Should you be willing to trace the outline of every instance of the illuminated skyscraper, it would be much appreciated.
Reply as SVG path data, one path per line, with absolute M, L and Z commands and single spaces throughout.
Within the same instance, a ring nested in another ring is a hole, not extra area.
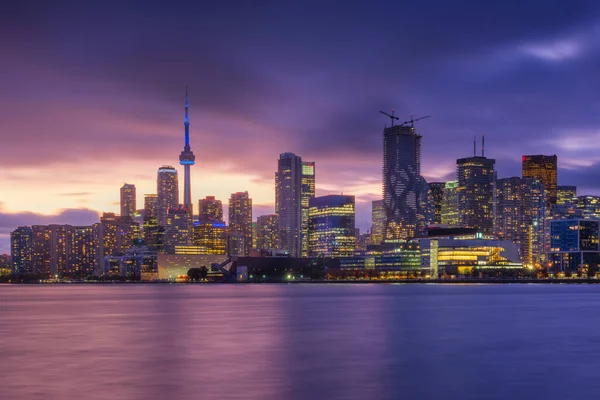
M 546 195 L 547 199 L 550 204 L 556 204 L 557 200 L 557 156 L 555 155 L 550 156 L 546 155 L 526 155 L 522 157 L 522 177 L 536 178 L 542 182 L 546 191 Z
M 356 247 L 355 212 L 355 197 L 343 195 L 328 195 L 319 197 L 312 198 L 309 203 L 309 222 L 308 226 L 309 248 L 309 257 L 325 256 L 330 257 L 337 257 L 352 256 Z
M 133 218 L 136 213 L 136 190 L 135 185 L 125 183 L 120 190 L 120 200 L 121 216 L 125 216 Z
M 435 205 L 433 201 L 432 191 L 428 182 L 421 176 L 420 190 L 421 188 L 421 195 L 419 201 L 419 211 L 417 215 L 417 228 L 416 235 L 423 236 L 427 234 L 427 228 L 435 223 Z
M 22 226 L 11 232 L 11 246 L 12 268 L 12 273 L 23 275 L 33 274 L 35 273 L 32 262 L 33 240 L 33 232 L 31 228 L 26 226 Z
M 236 253 L 248 256 L 252 247 L 252 199 L 249 197 L 248 192 L 238 192 L 231 194 L 229 202 L 229 231 L 230 237 L 237 238 L 236 242 L 238 243 Z
M 32 244 L 32 265 L 33 273 L 45 277 L 50 277 L 50 229 L 44 225 L 33 225 L 32 228 L 33 235 Z
M 184 121 L 184 149 L 181 153 L 179 158 L 180 160 L 180 164 L 184 166 L 184 190 L 183 203 L 184 207 L 188 212 L 190 216 L 190 220 L 192 220 L 193 214 L 193 204 L 191 198 L 191 180 L 190 167 L 195 164 L 195 156 L 190 147 L 189 126 L 190 126 L 188 112 L 188 102 L 187 85 L 186 88 L 185 116 Z
M 386 216 L 383 200 L 376 200 L 372 202 L 372 225 L 371 229 L 372 243 L 378 245 L 383 241 L 384 237 Z
M 153 218 L 157 219 L 158 224 L 158 196 L 155 194 L 144 194 L 144 218 Z
M 169 209 L 174 208 L 178 208 L 179 203 L 178 182 L 178 175 L 176 170 L 171 166 L 163 166 L 158 170 L 157 185 L 157 216 L 159 225 L 166 226 L 166 220 Z
M 84 277 L 93 274 L 96 261 L 96 247 L 94 239 L 94 231 L 92 226 L 67 226 L 66 232 L 67 238 L 66 242 L 67 252 L 67 256 L 66 260 L 67 268 L 66 275 L 70 277 Z
M 420 164 L 421 158 L 421 135 L 416 134 L 413 127 L 398 125 L 384 128 L 383 135 L 383 198 L 386 214 L 386 224 L 385 235 L 386 239 L 402 239 L 414 237 L 417 229 L 418 217 L 420 210 L 421 186 Z
M 575 204 L 577 200 L 577 191 L 576 186 L 566 186 L 557 186 L 557 200 L 556 204 L 563 205 L 568 203 Z
M 455 227 L 459 225 L 458 198 L 458 194 L 457 190 L 458 186 L 458 181 L 449 181 L 445 183 L 444 188 L 441 211 L 441 223 L 447 225 Z
M 445 182 L 429 182 L 430 192 L 430 201 L 432 202 L 434 209 L 434 215 L 433 224 L 441 224 L 442 207 L 443 197 Z
M 257 248 L 263 250 L 277 249 L 278 243 L 278 218 L 277 214 L 270 214 L 268 215 L 263 215 L 258 217 L 256 225 L 257 239 Z
M 588 195 L 584 196 L 577 196 L 576 206 L 581 213 L 582 219 L 600 219 L 600 196 L 595 196 Z
M 308 218 L 309 200 L 315 196 L 315 162 L 302 161 L 301 197 L 301 205 L 302 209 L 301 212 L 302 216 L 301 231 L 302 238 L 301 249 L 301 256 L 305 258 L 308 254 Z
M 139 225 L 133 222 L 131 217 L 118 216 L 113 213 L 103 213 L 99 223 L 93 225 L 94 242 L 96 247 L 96 268 L 94 272 L 96 274 L 104 268 L 104 257 L 124 252 L 132 246 L 134 240 L 139 234 Z
M 275 210 L 278 215 L 279 233 L 278 231 L 279 249 L 287 251 L 292 256 L 299 257 L 302 253 L 302 158 L 292 153 L 282 153 L 278 161 L 278 168 L 275 174 L 276 200 L 275 205 Z
M 214 196 L 207 196 L 203 199 L 199 199 L 199 222 L 202 224 L 223 221 L 223 209 L 221 200 L 216 200 Z
M 175 246 L 186 246 L 190 244 L 190 239 L 193 235 L 191 220 L 189 217 L 189 213 L 187 209 L 184 205 L 180 205 L 180 207 L 170 209 L 167 215 L 167 222 L 165 228 L 165 250 L 170 253 L 174 253 L 175 249 Z
M 202 248 L 205 254 L 209 254 L 222 255 L 226 254 L 227 246 L 227 227 L 225 223 L 221 221 L 215 221 L 213 222 L 209 222 L 198 224 L 194 226 L 194 235 L 193 244 Z
M 494 234 L 495 178 L 495 159 L 474 156 L 457 160 L 458 189 L 457 187 L 458 198 L 459 224 L 465 227 L 478 228 L 485 234 Z

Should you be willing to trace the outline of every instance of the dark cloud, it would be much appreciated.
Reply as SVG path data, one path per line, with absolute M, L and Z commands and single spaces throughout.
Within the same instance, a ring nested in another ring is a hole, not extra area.
M 0 206 L 0 233 L 7 234 L 14 230 L 17 226 L 45 225 L 54 224 L 83 225 L 90 225 L 99 221 L 99 213 L 95 211 L 87 209 L 64 209 L 53 215 L 47 215 L 31 212 L 8 213 L 3 211 Z

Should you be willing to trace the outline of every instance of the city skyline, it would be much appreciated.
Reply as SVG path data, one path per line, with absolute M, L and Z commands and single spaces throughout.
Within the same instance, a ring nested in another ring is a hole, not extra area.
M 381 130 L 387 122 L 377 111 L 394 109 L 401 116 L 433 114 L 417 128 L 423 136 L 422 174 L 429 182 L 455 180 L 455 160 L 469 156 L 472 134 L 487 135 L 486 154 L 497 160 L 498 178 L 520 176 L 522 154 L 557 154 L 559 161 L 558 185 L 577 185 L 579 195 L 600 194 L 595 143 L 597 119 L 592 62 L 598 55 L 595 19 L 600 10 L 578 3 L 565 10 L 559 2 L 545 3 L 543 16 L 536 5 L 521 5 L 518 17 L 509 12 L 515 5 L 508 2 L 490 11 L 473 4 L 452 6 L 454 19 L 443 18 L 449 7 L 440 3 L 426 16 L 418 5 L 403 6 L 399 11 L 414 11 L 415 20 L 406 22 L 415 38 L 399 37 L 381 24 L 379 7 L 345 6 L 338 31 L 326 31 L 325 40 L 346 36 L 348 43 L 332 49 L 315 44 L 313 35 L 323 35 L 328 18 L 340 12 L 327 4 L 318 15 L 291 7 L 254 10 L 244 7 L 226 19 L 232 27 L 248 18 L 259 26 L 262 19 L 288 21 L 289 28 L 276 23 L 245 36 L 244 23 L 238 30 L 204 23 L 207 17 L 186 6 L 186 13 L 175 7 L 160 12 L 148 5 L 143 17 L 166 25 L 164 39 L 143 50 L 139 45 L 155 34 L 140 27 L 146 38 L 136 37 L 126 21 L 136 10 L 123 8 L 123 20 L 83 5 L 50 22 L 41 17 L 65 10 L 7 10 L 0 25 L 10 30 L 13 45 L 7 48 L 0 119 L 3 145 L 0 151 L 4 172 L 0 177 L 0 253 L 8 253 L 9 233 L 18 226 L 51 223 L 85 225 L 98 221 L 101 212 L 119 212 L 119 188 L 125 182 L 136 185 L 138 206 L 146 194 L 155 193 L 155 172 L 162 165 L 176 165 L 181 151 L 181 92 L 186 83 L 190 85 L 190 119 L 195 120 L 193 136 L 197 159 L 192 178 L 192 204 L 210 194 L 225 202 L 231 193 L 247 190 L 253 199 L 255 217 L 274 212 L 272 166 L 280 153 L 291 151 L 319 164 L 317 196 L 342 193 L 356 195 L 357 225 L 363 232 L 370 224 L 371 201 L 381 198 Z M 139 49 L 123 61 L 122 46 L 112 46 L 114 37 L 101 35 L 102 16 L 110 19 L 117 35 L 128 37 L 125 46 Z M 244 48 L 234 45 L 244 33 L 246 49 L 257 49 L 258 56 L 247 59 Z M 225 51 L 201 39 L 206 36 L 219 38 Z M 228 10 L 212 8 L 206 12 L 212 17 Z M 397 64 L 411 48 L 412 58 Z M 315 26 L 314 33 L 301 30 L 307 24 Z M 360 27 L 372 32 L 363 41 Z M 392 42 L 398 53 L 383 51 Z M 435 22 L 419 28 L 423 17 Z M 484 25 L 494 19 L 494 33 Z M 471 31 L 469 47 L 461 41 Z M 528 24 L 511 23 L 526 17 Z M 196 49 L 180 53 L 169 48 L 180 49 Z M 182 178 L 184 168 L 176 167 Z

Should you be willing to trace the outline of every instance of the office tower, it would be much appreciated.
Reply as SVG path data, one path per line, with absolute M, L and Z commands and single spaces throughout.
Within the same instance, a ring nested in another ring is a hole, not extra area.
M 566 186 L 562 185 L 557 187 L 557 200 L 556 205 L 563 205 L 568 203 L 575 204 L 577 200 L 577 193 L 576 186 Z
M 164 226 L 160 226 L 158 222 L 158 196 L 155 194 L 146 194 L 144 197 L 144 215 L 142 224 L 143 230 L 143 238 L 144 242 L 149 249 L 149 251 L 158 252 L 163 250 L 164 242 L 164 236 L 165 230 Z
M 587 195 L 585 196 L 578 196 L 576 202 L 576 207 L 581 213 L 582 219 L 600 219 L 600 196 L 595 196 Z
M 94 231 L 92 226 L 66 226 L 66 232 L 67 238 L 66 243 L 67 257 L 66 261 L 67 267 L 66 276 L 82 278 L 93 274 L 96 261 L 96 245 L 94 239 Z
M 308 227 L 309 249 L 309 257 L 316 257 L 320 256 L 333 257 L 353 256 L 356 245 L 355 216 L 355 197 L 344 195 L 326 195 L 328 196 L 315 197 L 310 200 L 309 205 L 309 222 Z
M 203 199 L 199 199 L 199 223 L 202 224 L 223 221 L 223 209 L 221 200 L 216 200 L 214 196 L 207 196 Z
M 545 251 L 544 246 L 544 226 L 546 210 L 546 202 L 543 184 L 538 179 L 530 178 L 511 177 L 496 180 L 496 232 L 501 239 L 508 240 L 519 245 L 522 263 L 529 266 L 540 263 L 544 258 Z
M 383 135 L 383 198 L 386 216 L 385 238 L 392 240 L 409 238 L 415 236 L 420 208 L 421 189 L 420 162 L 421 135 L 415 133 L 414 127 L 398 125 L 384 128 Z
M 279 233 L 279 249 L 286 251 L 293 257 L 299 257 L 302 251 L 302 158 L 292 153 L 282 153 L 279 158 L 277 171 L 275 174 L 275 186 L 276 190 L 275 213 L 278 214 Z
M 383 200 L 376 200 L 372 202 L 372 217 L 371 236 L 372 236 L 371 243 L 378 245 L 383 241 L 384 237 L 386 216 L 384 204 Z
M 166 226 L 166 220 L 169 209 L 174 208 L 178 208 L 179 203 L 178 188 L 178 178 L 177 171 L 171 166 L 163 166 L 158 170 L 157 185 L 157 216 L 159 225 Z
M 167 215 L 167 222 L 165 228 L 165 250 L 170 253 L 175 253 L 175 246 L 186 246 L 190 244 L 190 239 L 192 236 L 192 225 L 188 210 L 184 205 L 180 205 L 179 207 L 170 209 Z
M 236 254 L 248 256 L 252 247 L 252 201 L 247 192 L 238 192 L 231 194 L 229 201 L 229 231 L 230 237 L 236 238 L 236 242 L 237 244 L 235 252 Z
M 195 164 L 195 156 L 190 147 L 189 129 L 188 102 L 187 85 L 186 88 L 185 116 L 184 121 L 184 149 L 179 156 L 180 164 L 184 166 L 184 188 L 183 205 L 190 215 L 190 220 L 193 220 L 193 204 L 191 198 L 191 182 L 190 167 Z
M 302 206 L 301 215 L 302 220 L 301 223 L 301 256 L 305 258 L 308 254 L 308 216 L 309 202 L 311 198 L 315 197 L 315 162 L 302 161 L 301 196 L 301 208 Z
M 33 273 L 46 278 L 50 276 L 50 229 L 44 225 L 33 225 L 32 228 L 33 237 L 32 242 L 32 265 Z
M 429 182 L 430 194 L 430 201 L 432 202 L 434 210 L 434 215 L 433 224 L 442 224 L 442 217 L 441 219 L 442 212 L 442 207 L 445 182 Z
M 49 225 L 48 228 L 50 231 L 50 275 L 56 277 L 63 277 L 67 275 L 67 226 L 63 225 Z
M 522 157 L 522 177 L 536 178 L 542 182 L 546 191 L 546 196 L 549 204 L 556 204 L 557 200 L 557 156 L 555 155 L 550 156 L 546 155 L 526 155 Z
M 12 267 L 12 271 L 14 274 L 25 275 L 35 274 L 32 262 L 33 238 L 33 232 L 31 228 L 26 226 L 20 226 L 11 233 L 11 247 Z
M 278 214 L 261 215 L 257 218 L 256 229 L 256 247 L 261 250 L 268 250 L 277 249 L 278 243 Z
M 441 223 L 445 225 L 454 226 L 459 226 L 458 199 L 458 181 L 449 181 L 445 183 L 444 187 L 441 211 Z
M 125 216 L 133 218 L 136 213 L 136 190 L 135 185 L 125 183 L 120 190 L 120 200 L 121 216 Z
M 157 219 L 158 224 L 158 196 L 155 194 L 144 194 L 144 220 L 149 218 L 153 218 Z
M 483 234 L 494 234 L 495 178 L 495 169 L 494 171 L 495 160 L 490 158 L 474 156 L 457 160 L 458 189 L 457 187 L 458 199 L 459 224 L 465 227 L 480 229 Z
M 202 247 L 204 254 L 211 254 L 222 255 L 226 254 L 227 246 L 227 227 L 225 223 L 221 221 L 215 221 L 213 222 L 208 222 L 195 225 L 193 228 L 194 233 L 193 238 L 193 244 L 196 246 Z
M 435 206 L 433 200 L 430 186 L 422 176 L 420 185 L 421 191 L 421 195 L 419 201 L 419 211 L 417 215 L 417 228 L 416 235 L 423 236 L 427 234 L 428 227 L 434 224 L 435 218 Z
M 551 265 L 551 269 L 555 272 L 578 273 L 592 276 L 598 272 L 600 268 L 600 250 L 599 246 L 600 232 L 600 221 L 594 220 L 588 220 L 571 219 L 567 220 L 559 220 L 551 221 L 551 240 L 549 258 Z

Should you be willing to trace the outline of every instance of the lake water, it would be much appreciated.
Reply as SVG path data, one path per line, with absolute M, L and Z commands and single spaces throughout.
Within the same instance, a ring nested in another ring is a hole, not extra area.
M 495 285 L 266 284 L 260 285 L 114 285 L 0 286 L 0 399 L 397 399 L 596 399 L 600 397 L 600 285 Z

